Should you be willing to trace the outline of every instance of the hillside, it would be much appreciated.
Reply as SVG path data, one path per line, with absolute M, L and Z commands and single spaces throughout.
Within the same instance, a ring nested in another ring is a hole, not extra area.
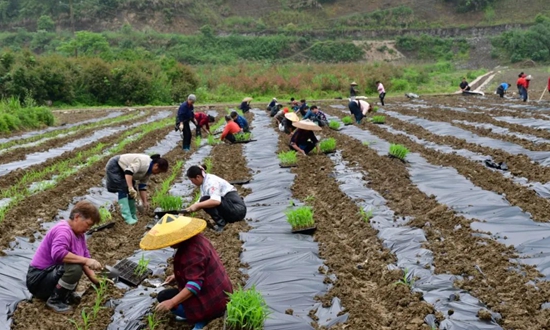
M 70 29 L 70 4 L 73 3 L 74 21 L 75 29 L 96 31 L 117 30 L 126 23 L 138 30 L 152 29 L 160 32 L 195 33 L 202 25 L 210 25 L 220 32 L 273 32 L 371 30 L 411 28 L 415 29 L 430 28 L 483 26 L 516 23 L 532 23 L 537 14 L 550 14 L 550 2 L 546 0 L 533 0 L 519 10 L 517 0 L 476 0 L 493 2 L 490 6 L 483 9 L 474 9 L 460 13 L 457 4 L 466 0 L 203 0 L 199 1 L 187 0 L 79 0 L 44 1 L 38 0 L 0 0 L 0 26 L 3 31 L 8 31 L 23 27 L 30 31 L 35 30 L 39 18 L 45 14 L 53 19 L 58 30 Z

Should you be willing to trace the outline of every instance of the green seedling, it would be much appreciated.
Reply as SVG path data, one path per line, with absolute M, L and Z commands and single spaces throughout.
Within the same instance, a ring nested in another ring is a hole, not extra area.
M 311 207 L 306 206 L 302 206 L 295 209 L 286 211 L 285 213 L 287 217 L 287 221 L 292 227 L 294 229 L 311 228 L 314 224 L 313 215 L 314 213 Z
M 403 161 L 405 160 L 405 158 L 409 152 L 409 151 L 405 146 L 398 144 L 391 144 L 389 150 L 389 155 L 393 157 L 397 158 Z
M 289 151 L 287 152 L 282 152 L 278 154 L 278 157 L 282 165 L 295 165 L 297 162 L 297 155 L 296 151 Z
M 320 148 L 322 152 L 326 153 L 330 152 L 334 152 L 336 148 L 336 140 L 333 138 L 327 138 L 329 139 L 325 139 L 320 142 Z
M 215 138 L 213 135 L 209 135 L 207 141 L 207 142 L 210 146 L 214 146 L 220 143 L 220 140 Z
M 151 330 L 155 330 L 162 322 L 162 321 L 159 317 L 155 311 L 154 313 L 150 313 L 147 317 L 147 321 L 148 329 Z
M 207 174 L 211 173 L 213 167 L 213 163 L 211 157 L 208 157 L 204 159 L 204 164 L 206 167 L 206 172 Z
M 332 120 L 330 120 L 329 123 L 329 128 L 336 130 L 339 130 L 341 126 L 341 125 L 338 121 Z
M 353 124 L 354 121 L 351 116 L 346 116 L 341 119 L 341 121 L 346 125 Z
M 102 224 L 112 220 L 112 216 L 110 211 L 106 206 L 102 206 L 99 208 L 100 218 L 100 224 Z
M 315 200 L 315 196 L 311 195 L 307 196 L 304 200 L 304 202 L 313 202 Z
M 74 325 L 77 330 L 88 330 L 90 325 L 90 314 L 88 313 L 86 313 L 86 308 L 83 308 L 81 312 L 82 324 L 82 326 L 81 327 L 77 321 L 73 319 L 69 319 L 68 321 Z
M 179 196 L 165 195 L 163 196 L 154 196 L 152 200 L 154 205 L 158 205 L 162 210 L 167 211 L 177 210 L 181 210 L 183 205 L 183 201 L 181 197 Z
M 200 148 L 202 142 L 202 138 L 200 137 L 196 137 L 195 140 L 195 146 L 196 148 Z
M 372 210 L 366 211 L 363 209 L 362 208 L 359 212 L 361 217 L 364 221 L 368 223 L 372 217 L 373 216 L 373 212 Z
M 107 282 L 105 278 L 101 278 L 99 281 L 98 285 L 93 285 L 93 287 L 96 293 L 96 297 L 93 308 L 92 309 L 92 314 L 94 320 L 97 316 L 97 315 L 102 308 L 103 301 L 107 290 Z
M 372 108 L 374 109 L 372 110 L 374 113 L 378 112 L 379 108 L 380 107 L 376 106 Z
M 261 294 L 253 287 L 247 290 L 243 290 L 243 288 L 239 286 L 239 288 L 232 293 L 228 293 L 230 300 L 227 305 L 227 315 L 226 322 L 230 329 L 253 330 L 258 330 L 263 329 L 264 323 L 270 313 L 266 303 Z
M 395 282 L 394 285 L 405 285 L 409 287 L 411 290 L 414 285 L 414 278 L 413 278 L 407 268 L 406 270 L 405 268 L 403 277 L 398 281 Z
M 247 141 L 251 140 L 251 133 L 243 133 L 245 132 L 237 134 L 235 136 L 236 141 Z
M 385 122 L 385 116 L 373 116 L 372 118 L 372 122 L 376 124 L 384 124 Z
M 145 274 L 148 270 L 149 259 L 145 259 L 145 257 L 143 254 L 140 260 L 139 259 L 138 265 L 133 273 L 139 276 L 141 276 Z

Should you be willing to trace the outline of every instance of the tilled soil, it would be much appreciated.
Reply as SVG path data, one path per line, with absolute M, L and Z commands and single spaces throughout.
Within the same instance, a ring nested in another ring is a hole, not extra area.
M 338 148 L 343 150 L 344 159 L 358 165 L 368 172 L 368 177 L 371 187 L 384 196 L 390 207 L 400 215 L 415 217 L 411 225 L 424 229 L 428 240 L 426 247 L 434 252 L 436 272 L 462 275 L 466 280 L 455 284 L 467 290 L 494 311 L 503 315 L 502 325 L 508 329 L 524 329 L 527 323 L 530 329 L 543 329 L 548 326 L 547 319 L 549 312 L 540 310 L 540 305 L 546 301 L 550 288 L 548 282 L 541 282 L 537 290 L 528 281 L 537 281 L 541 275 L 533 267 L 521 266 L 519 272 L 509 270 L 519 266 L 508 261 L 517 257 L 514 250 L 492 240 L 472 236 L 473 232 L 470 228 L 470 221 L 458 215 L 445 205 L 440 205 L 433 197 L 425 196 L 410 180 L 404 164 L 397 160 L 378 156 L 376 152 L 364 146 L 358 141 L 340 133 L 329 130 L 328 134 L 338 139 Z M 373 132 L 383 138 L 389 138 L 384 133 L 369 125 Z M 429 160 L 445 159 L 445 157 L 432 155 Z M 329 112 L 342 117 L 342 112 L 328 110 Z M 499 185 L 504 178 L 495 178 L 495 185 Z M 483 270 L 484 276 L 476 269 L 476 265 Z M 392 136 L 392 142 L 400 137 Z

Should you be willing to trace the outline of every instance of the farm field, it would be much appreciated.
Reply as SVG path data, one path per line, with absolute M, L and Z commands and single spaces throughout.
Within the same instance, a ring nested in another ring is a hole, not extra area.
M 227 180 L 245 182 L 236 186 L 248 209 L 246 221 L 229 224 L 221 234 L 207 229 L 204 233 L 216 248 L 234 286 L 255 287 L 263 296 L 271 312 L 264 329 L 546 329 L 550 327 L 549 297 L 550 213 L 550 103 L 526 103 L 487 95 L 483 97 L 445 96 L 416 99 L 392 98 L 374 114 L 377 123 L 365 120 L 360 124 L 345 125 L 343 118 L 350 115 L 346 102 L 338 100 L 317 103 L 333 124 L 316 133 L 320 141 L 335 140 L 334 151 L 326 141 L 323 153 L 298 156 L 295 165 L 280 167 L 279 153 L 288 151 L 289 137 L 282 133 L 262 105 L 246 114 L 254 142 L 228 145 L 193 139 L 191 152 L 182 153 L 180 133 L 174 131 L 175 107 L 134 110 L 111 110 L 59 113 L 58 122 L 66 125 L 44 130 L 0 137 L 0 252 L 0 329 L 152 329 L 149 318 L 157 318 L 161 322 L 153 329 L 192 329 L 183 322 L 150 312 L 161 282 L 171 273 L 170 259 L 174 250 L 139 251 L 139 243 L 154 217 L 153 210 L 140 215 L 137 225 L 126 225 L 116 204 L 116 194 L 107 193 L 103 183 L 106 162 L 114 155 L 125 153 L 159 153 L 170 162 L 169 172 L 152 177 L 149 190 L 151 196 L 162 193 L 183 197 L 185 206 L 195 199 L 197 190 L 184 175 L 189 166 L 207 163 L 210 172 Z M 109 211 L 115 226 L 87 236 L 91 256 L 107 266 L 126 258 L 136 262 L 146 257 L 153 274 L 138 287 L 108 284 L 109 289 L 100 295 L 83 279 L 77 291 L 84 292 L 82 303 L 71 313 L 63 316 L 49 311 L 25 289 L 27 266 L 45 232 L 59 219 L 66 218 L 73 204 L 84 198 Z M 313 212 L 314 234 L 292 234 L 286 213 L 304 206 Z M 222 125 L 225 106 L 195 108 L 216 115 L 217 125 Z M 399 144 L 405 160 L 387 156 Z M 224 329 L 223 318 L 208 324 L 207 329 Z M 202 211 L 196 217 L 210 219 Z

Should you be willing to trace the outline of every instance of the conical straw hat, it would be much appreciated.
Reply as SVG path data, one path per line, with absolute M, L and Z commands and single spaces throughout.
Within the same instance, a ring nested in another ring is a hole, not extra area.
M 298 127 L 296 128 L 312 131 L 320 131 L 323 129 L 317 125 L 312 121 L 308 119 L 300 121 L 296 122 L 293 122 L 293 126 Z
M 206 221 L 200 219 L 188 217 L 166 214 L 147 234 L 140 242 L 140 248 L 144 250 L 156 250 L 175 245 L 192 237 L 202 232 L 206 227 Z
M 292 112 L 290 112 L 285 114 L 285 118 L 293 122 L 298 122 L 300 120 L 296 113 Z
M 248 102 L 252 100 L 254 98 L 250 97 L 246 97 L 241 101 L 244 102 Z
M 358 85 L 355 81 L 350 84 L 352 86 L 357 86 Z

